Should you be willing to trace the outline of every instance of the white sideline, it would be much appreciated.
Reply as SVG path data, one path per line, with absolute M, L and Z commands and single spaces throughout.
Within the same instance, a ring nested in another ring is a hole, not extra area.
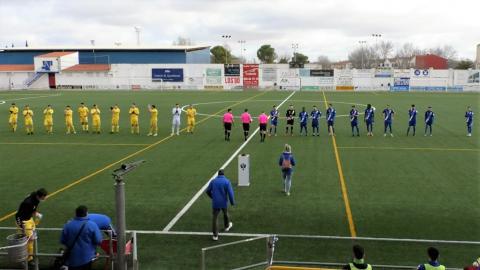
M 206 189 L 211 180 L 218 176 L 216 171 L 213 175 L 201 188 L 192 198 L 172 220 L 167 224 L 163 230 L 164 232 L 168 232 L 189 209 L 193 204 L 202 194 Z M 253 133 L 249 137 L 230 157 L 219 169 L 223 169 L 228 166 L 239 153 L 250 141 L 256 134 L 259 130 L 258 126 Z M 295 91 L 294 91 L 276 107 L 279 108 L 295 94 Z

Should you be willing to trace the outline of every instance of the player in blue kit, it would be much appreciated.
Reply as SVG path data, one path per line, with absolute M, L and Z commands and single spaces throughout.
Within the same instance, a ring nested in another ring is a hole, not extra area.
M 427 129 L 429 129 L 429 135 L 432 136 L 432 126 L 434 122 L 435 115 L 433 111 L 431 106 L 430 105 L 425 113 L 425 131 L 424 136 L 427 136 Z
M 412 104 L 411 107 L 408 112 L 409 116 L 409 125 L 407 131 L 407 136 L 408 136 L 410 131 L 410 127 L 414 128 L 413 129 L 413 136 L 415 136 L 416 128 L 416 121 L 417 113 L 418 113 L 416 109 L 414 104 Z
M 319 136 L 319 118 L 320 118 L 322 114 L 315 105 L 314 107 L 313 105 L 313 109 L 310 115 L 312 119 L 312 136 Z
M 302 111 L 299 113 L 300 129 L 300 134 L 301 136 L 304 129 L 305 131 L 305 136 L 309 135 L 308 134 L 307 129 L 308 118 L 308 114 L 305 109 L 305 107 L 302 107 Z
M 336 110 L 333 107 L 331 103 L 329 105 L 328 103 L 328 108 L 326 112 L 327 127 L 329 134 L 330 135 L 334 136 L 335 131 L 334 130 L 334 122 L 336 114 Z
M 468 106 L 465 115 L 466 122 L 467 128 L 467 136 L 470 137 L 472 136 L 472 134 L 473 116 L 474 114 L 470 106 Z
M 375 109 L 371 104 L 367 104 L 367 108 L 366 108 L 364 116 L 364 120 L 366 124 L 367 130 L 367 136 L 373 136 L 373 129 L 374 117 Z
M 272 130 L 274 133 L 273 133 L 276 137 L 277 135 L 277 129 L 279 113 L 278 108 L 277 110 L 276 105 L 273 105 L 273 107 L 271 111 L 270 112 L 270 123 L 269 136 L 273 135 L 272 134 Z
M 383 110 L 384 120 L 384 137 L 388 136 L 387 135 L 387 127 L 389 130 L 391 138 L 392 137 L 394 136 L 392 130 L 392 123 L 395 112 L 389 107 L 391 106 L 387 104 L 387 107 Z
M 358 119 L 359 113 L 355 106 L 356 105 L 352 105 L 352 108 L 349 114 L 350 116 L 350 120 L 352 132 L 352 137 L 356 135 L 354 135 L 354 131 L 356 128 L 357 134 L 357 136 L 360 136 L 359 132 L 358 123 Z

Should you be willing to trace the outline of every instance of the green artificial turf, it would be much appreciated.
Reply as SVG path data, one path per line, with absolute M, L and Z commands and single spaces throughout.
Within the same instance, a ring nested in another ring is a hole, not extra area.
M 232 92 L 186 91 L 179 92 L 84 91 L 40 92 L 0 92 L 0 118 L 5 120 L 0 127 L 1 191 L 0 218 L 13 212 L 28 193 L 40 187 L 56 193 L 39 206 L 44 218 L 40 226 L 59 228 L 73 216 L 75 207 L 83 203 L 93 212 L 104 213 L 115 219 L 114 182 L 110 173 L 123 162 L 143 159 L 147 162 L 126 177 L 126 193 L 127 229 L 161 231 L 224 163 L 244 142 L 240 123 L 234 126 L 231 142 L 224 142 L 220 115 L 230 106 L 238 117 L 245 107 L 255 117 L 286 99 L 292 92 L 264 92 L 254 91 Z M 357 237 L 374 237 L 478 241 L 480 237 L 480 142 L 477 128 L 480 99 L 479 93 L 392 93 L 324 92 L 328 102 L 332 102 L 337 112 L 335 140 Z M 294 137 L 284 136 L 285 121 L 281 118 L 277 136 L 268 137 L 264 144 L 257 134 L 240 153 L 249 153 L 251 160 L 251 186 L 237 187 L 237 157 L 226 168 L 226 175 L 234 185 L 237 205 L 230 210 L 234 226 L 231 233 L 351 236 L 332 139 L 326 134 L 325 105 L 323 92 L 297 92 L 280 109 L 282 117 L 289 103 L 294 105 L 298 113 L 304 105 L 309 112 L 314 104 L 322 111 L 320 137 L 299 136 L 298 118 L 295 124 Z M 431 245 L 440 247 L 442 263 L 450 267 L 464 267 L 480 254 L 480 245 L 305 239 L 280 236 L 275 255 L 275 260 L 343 263 L 349 261 L 351 245 L 357 242 L 365 246 L 369 263 L 412 266 L 425 262 L 427 247 Z M 137 238 L 141 269 L 196 269 L 200 267 L 201 248 L 247 238 L 220 236 L 220 242 L 212 242 L 209 236 L 189 235 L 142 235 Z M 206 253 L 208 269 L 228 269 L 256 262 L 265 258 L 264 242 L 256 241 Z M 72 105 L 75 111 L 80 102 L 99 105 L 102 112 L 102 135 L 83 134 L 75 112 L 76 135 L 65 135 L 62 112 L 65 105 Z M 209 232 L 211 227 L 211 209 L 209 197 L 202 195 L 173 227 L 172 231 Z M 195 134 L 169 137 L 171 130 L 171 109 L 175 104 L 204 103 L 196 106 L 199 113 Z M 368 102 L 376 106 L 376 120 L 373 137 L 367 137 L 364 124 L 360 121 L 361 137 L 351 137 L 349 121 L 346 116 L 354 103 L 361 113 Z M 28 103 L 34 111 L 35 135 L 27 136 L 23 129 L 23 119 L 19 116 L 19 128 L 14 135 L 8 128 L 8 106 L 15 101 L 21 108 Z M 293 178 L 292 194 L 288 197 L 283 194 L 278 159 L 285 143 L 291 144 L 297 164 Z M 59 247 L 59 232 L 40 232 L 40 252 L 55 252 Z M 130 134 L 127 111 L 133 101 L 140 107 L 141 136 Z M 393 126 L 395 137 L 383 137 L 383 124 L 381 112 L 388 103 L 396 112 Z M 159 111 L 159 137 L 147 137 L 149 119 L 146 104 L 156 104 Z M 432 137 L 423 137 L 423 114 L 427 106 L 432 106 L 437 116 Z M 48 103 L 54 107 L 54 135 L 47 135 L 43 130 L 42 110 Z M 405 137 L 410 104 L 415 104 L 419 112 L 417 120 L 417 136 Z M 110 114 L 108 108 L 117 103 L 121 109 L 120 134 L 110 134 Z M 464 116 L 466 105 L 471 105 L 475 113 L 473 137 L 467 137 Z M 14 226 L 13 217 L 0 222 L 0 226 Z M 10 266 L 5 259 L 0 257 L 0 269 Z M 49 259 L 43 259 L 41 269 L 48 269 Z M 2 239 L 10 232 L 0 231 Z M 102 262 L 95 265 L 103 270 Z

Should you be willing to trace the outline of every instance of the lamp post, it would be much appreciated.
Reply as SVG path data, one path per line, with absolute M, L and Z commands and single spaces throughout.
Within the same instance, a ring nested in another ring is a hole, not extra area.
M 364 44 L 368 43 L 364 40 L 360 40 L 362 41 L 359 41 L 359 43 L 361 46 L 361 66 L 363 70 L 364 68 Z
M 293 55 L 294 63 L 297 64 L 296 59 L 297 61 L 296 56 L 296 52 L 299 47 L 299 44 L 297 43 L 292 43 L 292 46 L 291 44 L 293 51 Z
M 244 48 L 246 41 L 244 40 L 238 40 L 239 45 L 240 43 L 241 55 L 241 59 L 242 63 L 244 63 L 243 52 L 244 54 L 245 48 Z
M 225 34 L 227 35 L 223 35 L 221 36 L 225 41 L 224 49 L 225 51 L 225 64 L 228 64 L 228 40 L 233 36 Z

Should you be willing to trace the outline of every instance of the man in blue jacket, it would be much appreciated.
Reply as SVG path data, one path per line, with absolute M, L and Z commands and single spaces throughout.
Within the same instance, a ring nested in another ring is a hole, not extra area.
M 233 189 L 229 179 L 224 176 L 224 172 L 222 169 L 218 171 L 218 176 L 212 180 L 210 182 L 207 188 L 206 193 L 212 200 L 213 215 L 212 226 L 213 237 L 211 238 L 215 241 L 219 240 L 218 239 L 218 223 L 217 221 L 220 211 L 222 211 L 224 216 L 224 221 L 225 231 L 228 232 L 233 226 L 233 224 L 230 220 L 228 213 L 227 204 L 228 206 L 228 199 L 233 207 L 235 204 Z
M 96 247 L 101 243 L 102 239 L 101 232 L 96 224 L 87 217 L 88 213 L 87 207 L 82 205 L 76 208 L 76 217 L 64 225 L 60 242 L 70 250 L 70 255 L 66 260 L 66 264 L 69 268 L 69 270 L 88 270 L 92 269 L 92 262 L 96 257 Z
M 113 236 L 111 237 L 116 238 L 116 233 L 111 221 L 111 218 L 108 216 L 103 214 L 93 213 L 89 213 L 87 217 L 97 225 L 101 231 L 111 231 Z M 108 235 L 110 233 L 106 232 L 104 232 Z

